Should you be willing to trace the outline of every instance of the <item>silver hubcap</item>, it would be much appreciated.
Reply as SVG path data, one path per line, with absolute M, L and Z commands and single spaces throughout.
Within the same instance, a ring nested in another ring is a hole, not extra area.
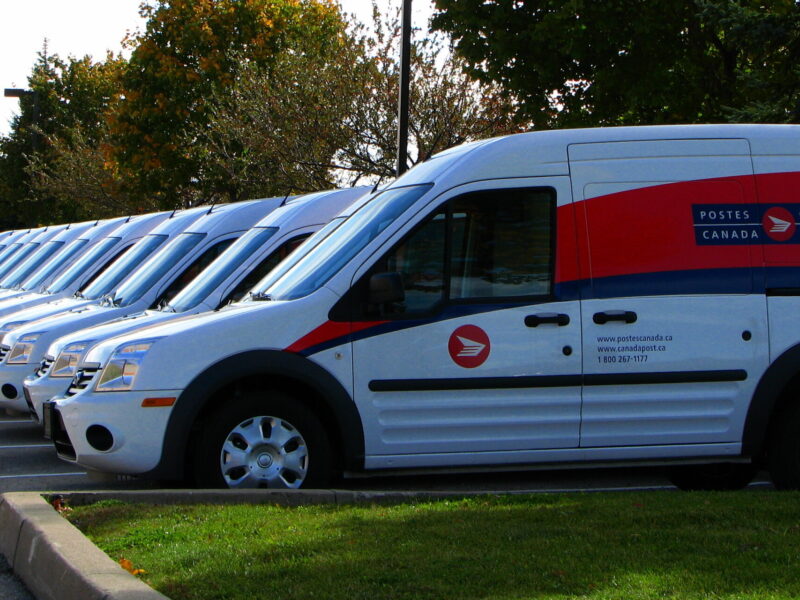
M 220 456 L 220 467 L 227 485 L 232 488 L 299 488 L 306 478 L 308 467 L 308 451 L 305 441 L 295 427 L 285 420 L 269 416 L 259 416 L 244 421 L 231 430 L 224 441 Z

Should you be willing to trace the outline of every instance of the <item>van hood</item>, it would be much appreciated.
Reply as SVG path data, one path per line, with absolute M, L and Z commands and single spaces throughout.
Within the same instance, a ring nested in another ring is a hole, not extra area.
M 47 353 L 55 359 L 67 345 L 82 342 L 88 342 L 92 345 L 97 342 L 113 337 L 118 336 L 147 327 L 163 323 L 167 321 L 174 321 L 180 318 L 187 318 L 185 314 L 150 310 L 126 316 L 111 321 L 78 330 L 56 339 L 48 349 Z

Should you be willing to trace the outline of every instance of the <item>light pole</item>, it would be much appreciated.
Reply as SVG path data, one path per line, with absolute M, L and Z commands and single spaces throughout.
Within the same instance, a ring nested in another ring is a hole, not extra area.
M 21 99 L 27 96 L 32 98 L 33 102 L 32 125 L 32 140 L 31 138 L 32 147 L 34 151 L 38 150 L 38 145 L 39 137 L 36 128 L 38 125 L 40 108 L 39 103 L 40 93 L 35 90 L 28 90 L 17 88 L 4 88 L 4 97 L 11 98 L 17 98 Z
M 407 169 L 408 124 L 409 112 L 410 52 L 411 24 L 411 8 L 412 0 L 403 0 L 403 6 L 401 40 L 401 63 L 399 87 L 398 122 L 398 148 L 396 168 L 396 176 L 401 176 Z

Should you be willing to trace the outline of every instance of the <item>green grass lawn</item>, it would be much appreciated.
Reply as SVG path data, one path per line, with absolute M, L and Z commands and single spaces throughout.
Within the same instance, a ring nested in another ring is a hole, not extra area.
M 152 506 L 111 503 L 75 508 L 68 517 L 115 560 L 126 559 L 146 572 L 139 577 L 174 600 L 190 599 L 465 599 L 580 598 L 603 599 L 800 599 L 800 493 L 747 491 L 735 493 L 606 493 L 488 497 L 392 506 L 315 506 L 295 508 L 264 506 Z

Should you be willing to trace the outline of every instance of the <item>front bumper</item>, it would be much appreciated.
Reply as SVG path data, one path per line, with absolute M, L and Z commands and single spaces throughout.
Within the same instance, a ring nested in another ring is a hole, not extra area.
M 59 457 L 90 469 L 109 473 L 135 475 L 142 474 L 155 468 L 161 457 L 164 437 L 172 406 L 142 407 L 143 400 L 147 398 L 178 397 L 180 391 L 172 390 L 149 391 L 107 392 L 100 393 L 88 391 L 69 397 L 59 397 L 52 400 L 53 440 Z
M 28 401 L 28 406 L 35 421 L 42 422 L 42 407 L 43 403 L 55 397 L 62 396 L 67 392 L 72 378 L 42 376 L 30 375 L 24 379 L 23 385 L 24 387 L 23 393 Z
M 28 413 L 29 409 L 23 393 L 23 383 L 26 377 L 34 372 L 38 366 L 38 363 L 11 364 L 5 363 L 0 363 L 0 409 L 10 409 L 14 411 Z

